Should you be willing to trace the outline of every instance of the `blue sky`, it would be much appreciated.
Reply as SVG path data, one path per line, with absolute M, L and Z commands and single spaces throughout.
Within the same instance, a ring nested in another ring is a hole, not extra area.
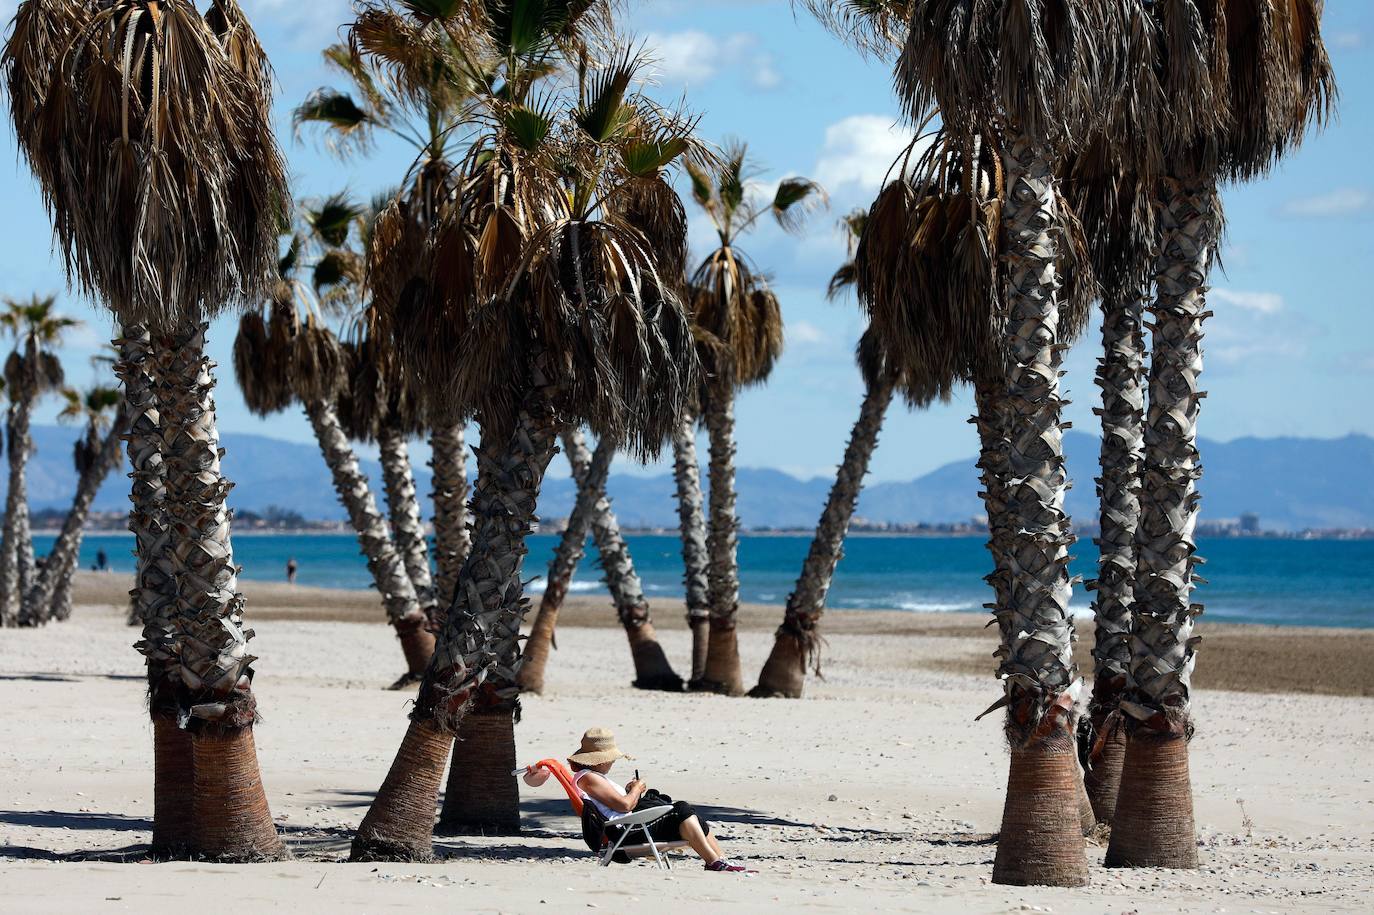
M 788 326 L 788 351 L 768 386 L 742 394 L 739 406 L 739 462 L 745 466 L 775 467 L 800 476 L 829 475 L 839 460 L 863 390 L 851 354 L 863 325 L 853 302 L 826 303 L 823 286 L 845 252 L 835 219 L 871 198 L 905 136 L 883 64 L 863 61 L 783 0 L 647 0 L 632 3 L 628 29 L 659 50 L 661 95 L 685 98 L 701 116 L 706 138 L 743 137 L 767 172 L 762 181 L 800 173 L 822 181 L 832 195 L 831 211 L 819 214 L 800 239 L 766 226 L 743 245 L 774 278 Z M 1363 2 L 1327 3 L 1324 30 L 1342 91 L 1339 119 L 1264 181 L 1226 191 L 1229 231 L 1210 301 L 1217 315 L 1208 324 L 1203 435 L 1224 440 L 1245 436 L 1374 434 L 1374 411 L 1366 401 L 1374 385 L 1374 311 L 1360 267 L 1374 265 L 1374 183 L 1366 164 L 1374 148 L 1374 4 Z M 315 143 L 292 139 L 288 111 L 312 89 L 329 81 L 318 54 L 348 18 L 348 0 L 243 0 L 274 62 L 281 88 L 277 120 L 300 196 L 348 188 L 364 196 L 394 184 L 410 159 L 404 149 L 382 144 L 375 154 L 340 165 Z M 36 189 L 6 128 L 0 131 L 0 294 L 15 296 L 64 288 Z M 975 452 L 971 397 L 919 413 L 894 406 L 872 468 L 875 479 L 906 480 Z M 247 412 L 235 391 L 229 357 L 234 325 L 221 321 L 213 330 L 212 351 L 222 366 L 219 400 L 222 429 L 310 441 L 308 424 L 294 412 L 262 421 Z M 1095 329 L 1067 357 L 1068 416 L 1081 431 L 1093 429 Z M 86 359 L 111 332 L 105 313 L 67 293 L 63 308 L 88 322 L 65 347 L 72 381 L 89 381 Z M 699 256 L 710 240 L 696 219 L 693 234 Z M 16 2 L 0 0 L 0 15 L 7 24 Z

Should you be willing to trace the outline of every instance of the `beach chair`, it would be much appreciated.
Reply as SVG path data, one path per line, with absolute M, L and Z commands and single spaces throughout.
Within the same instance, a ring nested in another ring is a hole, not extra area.
M 511 776 L 516 777 L 532 774 L 541 769 L 548 771 L 563 788 L 575 813 L 583 822 L 583 836 L 590 850 L 597 855 L 599 866 L 609 866 L 612 862 L 626 863 L 636 858 L 653 858 L 660 869 L 672 869 L 666 852 L 689 847 L 689 843 L 683 840 L 664 842 L 656 841 L 649 832 L 649 826 L 673 811 L 671 804 L 633 812 L 607 821 L 594 805 L 584 805 L 579 791 L 567 766 L 559 760 L 545 759 L 530 766 L 514 770 Z M 605 829 L 607 825 L 618 827 L 623 830 L 618 840 L 613 843 L 606 838 Z M 637 835 L 643 840 L 637 844 L 631 844 L 630 840 Z

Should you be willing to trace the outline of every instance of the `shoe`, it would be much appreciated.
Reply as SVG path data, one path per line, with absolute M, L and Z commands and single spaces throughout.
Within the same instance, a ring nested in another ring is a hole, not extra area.
M 714 872 L 741 873 L 747 872 L 747 868 L 738 865 L 734 865 L 723 859 L 720 859 L 710 864 L 705 865 L 705 870 Z

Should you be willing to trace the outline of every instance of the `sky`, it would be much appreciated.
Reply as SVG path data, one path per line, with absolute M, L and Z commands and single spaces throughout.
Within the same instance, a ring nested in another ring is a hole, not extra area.
M 830 209 L 815 215 L 799 238 L 766 224 L 740 245 L 773 279 L 787 325 L 787 351 L 767 386 L 742 393 L 738 406 L 738 461 L 741 466 L 776 468 L 803 478 L 834 474 L 864 391 L 852 354 L 864 324 L 854 301 L 826 302 L 823 289 L 846 252 L 836 220 L 855 206 L 868 205 L 907 138 L 884 63 L 863 60 L 784 0 L 639 0 L 631 3 L 625 31 L 646 43 L 658 59 L 655 94 L 685 103 L 702 117 L 700 131 L 707 140 L 743 139 L 762 171 L 762 185 L 793 174 L 821 181 L 830 195 Z M 1224 190 L 1229 229 L 1209 300 L 1215 315 L 1207 324 L 1203 436 L 1214 438 L 1374 434 L 1374 310 L 1364 272 L 1374 261 L 1374 174 L 1366 165 L 1374 145 L 1374 2 L 1328 2 L 1323 27 L 1342 93 L 1339 117 L 1263 181 Z M 242 0 L 273 61 L 280 86 L 276 118 L 299 198 L 346 188 L 364 198 L 395 184 L 412 158 L 404 148 L 381 143 L 373 154 L 340 163 L 316 139 L 293 137 L 289 112 L 315 87 L 340 84 L 320 63 L 320 53 L 349 18 L 348 0 Z M 61 309 L 85 321 L 63 348 L 70 382 L 87 383 L 96 376 L 86 362 L 112 334 L 109 314 L 67 292 L 36 186 L 17 153 L 7 113 L 0 140 L 0 296 L 62 292 Z M 977 451 L 969 393 L 919 413 L 894 404 L 871 468 L 874 480 L 908 480 Z M 264 420 L 248 414 L 235 388 L 230 356 L 235 325 L 223 319 L 212 328 L 211 354 L 222 366 L 218 396 L 221 430 L 312 442 L 308 423 L 295 411 Z M 1067 356 L 1067 418 L 1080 430 L 1094 429 L 1096 327 Z M 704 255 L 712 238 L 699 214 L 691 222 L 695 257 Z M 7 34 L 15 0 L 0 0 L 0 18 Z M 663 464 L 637 469 L 623 460 L 619 471 L 662 473 Z M 58 411 L 52 402 L 39 415 L 48 422 Z

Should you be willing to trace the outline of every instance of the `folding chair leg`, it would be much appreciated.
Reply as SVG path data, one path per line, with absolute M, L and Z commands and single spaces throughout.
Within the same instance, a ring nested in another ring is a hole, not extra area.
M 671 865 L 666 862 L 664 855 L 660 853 L 659 849 L 647 827 L 644 831 L 650 848 L 659 869 L 671 869 Z

